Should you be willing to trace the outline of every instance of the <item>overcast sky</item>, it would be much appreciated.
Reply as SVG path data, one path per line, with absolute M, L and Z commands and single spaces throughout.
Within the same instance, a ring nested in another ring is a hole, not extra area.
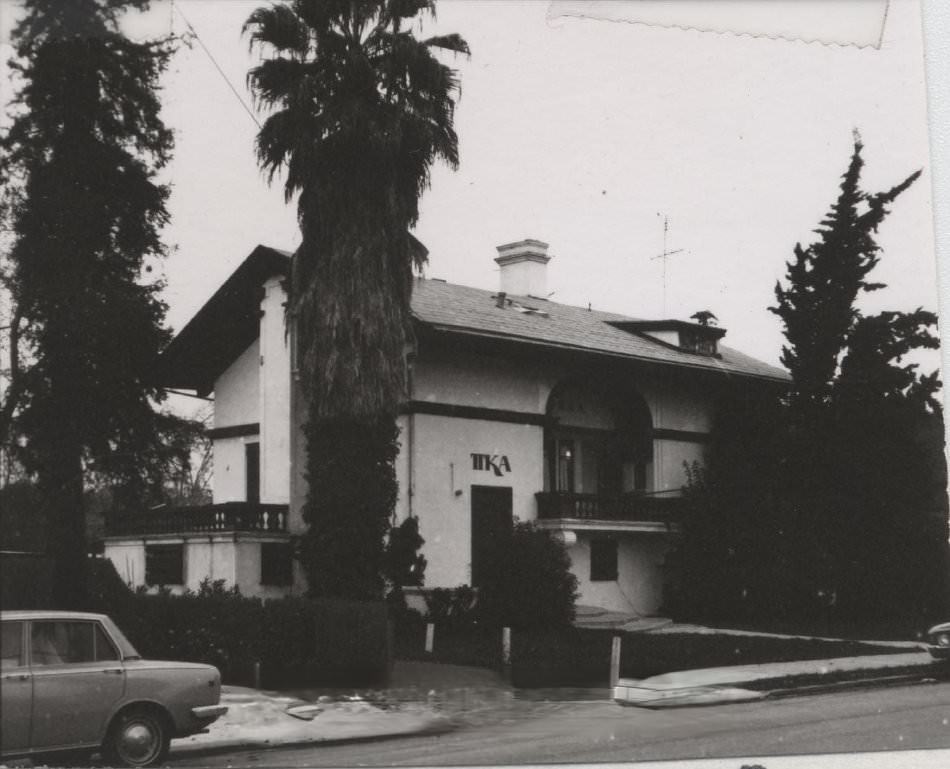
M 865 187 L 877 192 L 922 167 L 924 176 L 896 202 L 879 235 L 886 252 L 874 278 L 890 284 L 866 309 L 937 307 L 920 15 L 917 0 L 892 0 L 881 51 L 577 19 L 549 21 L 544 0 L 440 0 L 438 22 L 425 25 L 424 34 L 457 31 L 469 41 L 472 58 L 446 61 L 459 69 L 463 90 L 455 121 L 460 140 L 461 169 L 435 168 L 416 234 L 431 250 L 427 276 L 492 289 L 498 285 L 495 245 L 529 237 L 550 243 L 548 287 L 553 300 L 646 317 L 687 317 L 697 310 L 712 309 L 728 332 L 725 343 L 774 364 L 783 342 L 777 318 L 766 310 L 796 241 L 806 241 L 834 198 L 851 150 L 853 129 L 860 129 L 865 145 Z M 284 204 L 281 184 L 269 188 L 252 154 L 256 126 L 198 42 L 177 52 L 165 81 L 165 120 L 176 131 L 176 156 L 167 174 L 173 190 L 166 241 L 175 248 L 165 267 L 170 324 L 179 329 L 258 243 L 292 250 L 299 243 L 295 207 Z M 244 100 L 250 102 L 244 78 L 253 61 L 240 25 L 260 2 L 239 0 L 182 0 L 156 3 L 144 30 L 185 32 L 184 14 Z M 669 249 L 684 249 L 668 260 L 664 313 L 661 252 L 664 213 L 670 220 Z

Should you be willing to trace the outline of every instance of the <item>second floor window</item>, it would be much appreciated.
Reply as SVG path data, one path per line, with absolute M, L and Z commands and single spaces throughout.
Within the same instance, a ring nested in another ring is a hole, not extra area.
M 253 503 L 260 503 L 260 444 L 257 442 L 245 444 L 245 458 L 246 470 L 245 474 L 246 482 L 246 501 Z

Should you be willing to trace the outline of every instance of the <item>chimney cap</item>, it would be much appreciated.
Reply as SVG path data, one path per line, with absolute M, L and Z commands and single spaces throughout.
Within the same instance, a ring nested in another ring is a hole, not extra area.
M 552 258 L 547 255 L 548 244 L 537 239 L 525 239 L 520 241 L 500 245 L 496 247 L 498 254 L 495 260 L 500 266 L 511 263 L 522 261 L 533 261 L 545 264 Z

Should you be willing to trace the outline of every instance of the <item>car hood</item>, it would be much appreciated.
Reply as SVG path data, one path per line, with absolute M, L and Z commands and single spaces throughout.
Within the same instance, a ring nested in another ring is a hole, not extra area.
M 160 669 L 187 669 L 199 671 L 213 672 L 218 673 L 217 668 L 208 664 L 179 661 L 144 659 L 124 660 L 124 665 L 129 669 L 151 670 Z
M 935 633 L 946 632 L 950 631 L 950 622 L 946 622 L 934 626 L 928 630 L 928 635 Z

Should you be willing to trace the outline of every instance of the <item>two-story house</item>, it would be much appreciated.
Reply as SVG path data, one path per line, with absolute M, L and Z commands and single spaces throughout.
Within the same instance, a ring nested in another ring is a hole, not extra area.
M 580 585 L 580 603 L 642 614 L 654 613 L 661 601 L 664 557 L 675 534 L 678 504 L 686 479 L 686 464 L 702 459 L 717 395 L 725 388 L 781 387 L 788 380 L 785 372 L 721 345 L 724 328 L 677 320 L 643 320 L 549 301 L 546 281 L 547 245 L 535 239 L 499 246 L 500 285 L 494 292 L 431 279 L 416 279 L 412 302 L 417 346 L 410 356 L 410 388 L 400 418 L 398 517 L 417 516 L 425 545 L 427 587 L 478 586 L 497 532 L 517 518 L 554 530 L 567 546 Z M 291 538 L 304 530 L 300 511 L 306 493 L 302 423 L 306 410 L 294 375 L 293 333 L 285 328 L 286 281 L 292 255 L 259 245 L 174 339 L 163 356 L 163 386 L 214 397 L 214 504 L 200 508 L 156 511 L 116 522 L 104 549 L 123 577 L 134 583 L 196 586 L 202 578 L 226 579 L 247 594 L 267 596 L 305 590 L 305 579 L 291 561 Z

